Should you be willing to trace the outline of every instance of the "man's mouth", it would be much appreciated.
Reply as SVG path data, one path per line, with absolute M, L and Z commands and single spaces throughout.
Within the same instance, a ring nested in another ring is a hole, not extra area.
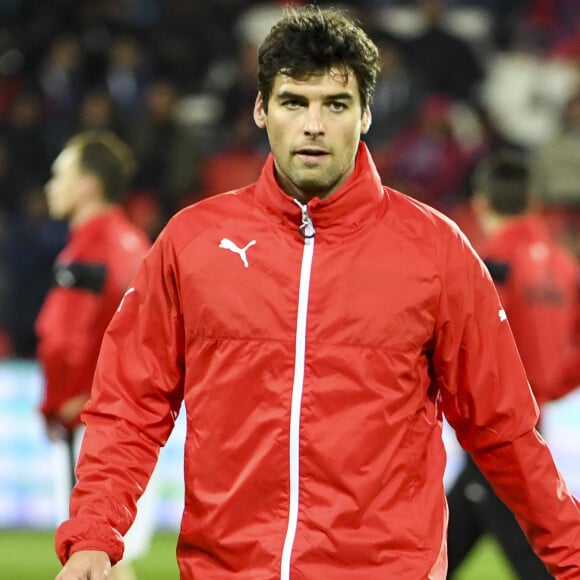
M 301 155 L 305 155 L 320 156 L 328 154 L 329 153 L 325 150 L 321 148 L 302 148 L 297 151 L 297 153 Z
M 304 161 L 311 162 L 315 162 L 329 155 L 328 151 L 324 149 L 318 148 L 302 148 L 296 151 L 296 155 Z

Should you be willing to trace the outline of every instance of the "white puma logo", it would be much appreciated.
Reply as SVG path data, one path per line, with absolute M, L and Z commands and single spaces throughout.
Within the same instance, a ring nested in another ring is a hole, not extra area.
M 220 243 L 218 247 L 229 250 L 239 255 L 245 267 L 248 268 L 249 264 L 246 256 L 246 252 L 250 247 L 256 243 L 256 239 L 251 241 L 244 247 L 240 248 L 233 242 L 227 238 L 223 238 Z

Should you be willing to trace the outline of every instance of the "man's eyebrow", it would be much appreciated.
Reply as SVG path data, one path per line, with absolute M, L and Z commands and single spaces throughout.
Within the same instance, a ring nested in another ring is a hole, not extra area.
M 325 99 L 328 100 L 351 100 L 354 98 L 352 93 L 346 92 L 342 92 L 344 93 L 334 93 L 327 95 L 326 95 Z
M 308 100 L 308 97 L 302 94 L 294 93 L 290 91 L 283 91 L 276 94 L 276 98 L 283 99 Z M 324 100 L 351 100 L 354 98 L 352 94 L 348 92 L 344 92 L 340 93 L 331 93 L 324 96 Z
M 281 91 L 274 96 L 279 99 L 305 99 L 307 98 L 303 95 L 298 94 L 290 91 Z

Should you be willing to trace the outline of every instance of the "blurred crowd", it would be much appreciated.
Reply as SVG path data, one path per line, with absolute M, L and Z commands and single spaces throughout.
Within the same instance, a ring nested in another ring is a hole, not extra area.
M 138 173 L 123 202 L 130 217 L 154 239 L 172 214 L 190 202 L 255 181 L 268 152 L 266 136 L 254 126 L 251 113 L 256 93 L 256 53 L 261 40 L 286 3 L 239 0 L 50 0 L 0 0 L 0 356 L 34 357 L 35 349 L 34 321 L 51 280 L 52 263 L 67 237 L 66 225 L 48 218 L 43 191 L 54 158 L 71 135 L 89 129 L 113 129 L 131 145 L 138 162 Z M 384 183 L 435 206 L 457 220 L 477 247 L 479 233 L 470 214 L 471 176 L 478 162 L 497 149 L 510 148 L 529 156 L 534 168 L 534 192 L 558 236 L 580 257 L 580 11 L 576 0 L 365 0 L 353 2 L 319 2 L 345 7 L 355 14 L 380 47 L 382 68 L 375 95 L 372 127 L 365 139 L 375 158 Z

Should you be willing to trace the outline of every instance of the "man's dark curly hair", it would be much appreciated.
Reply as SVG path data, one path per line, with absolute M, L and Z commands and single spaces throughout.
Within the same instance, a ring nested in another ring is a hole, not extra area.
M 294 78 L 304 78 L 311 74 L 328 72 L 332 67 L 349 67 L 353 70 L 358 82 L 363 110 L 371 105 L 379 66 L 379 56 L 377 47 L 357 23 L 347 16 L 346 12 L 335 8 L 323 9 L 313 5 L 299 7 L 286 7 L 282 19 L 274 25 L 260 47 L 258 58 L 259 63 L 257 82 L 266 111 L 276 75 L 281 72 Z

